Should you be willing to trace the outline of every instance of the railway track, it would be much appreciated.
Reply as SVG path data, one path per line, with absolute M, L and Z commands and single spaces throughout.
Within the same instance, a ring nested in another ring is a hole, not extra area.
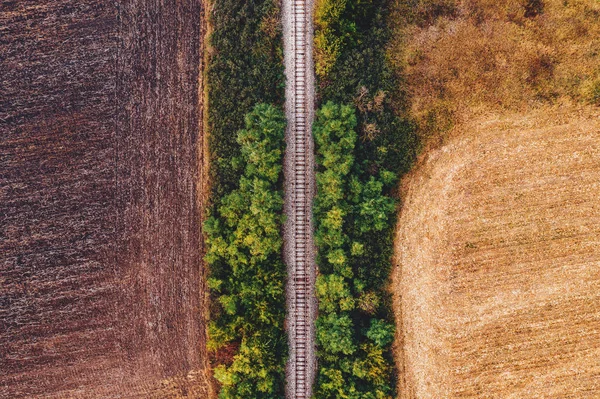
M 287 99 L 287 110 L 289 130 L 288 137 L 289 159 L 287 179 L 291 182 L 291 193 L 285 199 L 292 202 L 288 208 L 289 227 L 291 231 L 288 244 L 288 271 L 291 275 L 291 284 L 288 282 L 288 302 L 290 329 L 290 360 L 288 378 L 288 398 L 297 399 L 307 399 L 311 397 L 314 368 L 314 330 L 313 326 L 314 304 L 314 258 L 311 223 L 314 173 L 312 154 L 313 149 L 311 128 L 313 105 L 312 92 L 312 35 L 311 30 L 312 0 L 284 0 L 287 2 L 286 57 L 291 58 L 286 64 L 288 84 Z
M 294 251 L 295 264 L 294 271 L 294 305 L 295 332 L 294 349 L 295 375 L 294 398 L 299 399 L 307 398 L 307 368 L 308 360 L 306 354 L 308 344 L 307 329 L 309 325 L 308 314 L 308 297 L 313 293 L 309 290 L 308 261 L 308 230 L 311 205 L 307 200 L 309 196 L 307 184 L 308 173 L 306 159 L 307 144 L 309 131 L 307 123 L 306 78 L 306 9 L 305 0 L 293 0 L 294 10 L 294 45 L 295 49 L 294 70 L 294 113 L 293 128 L 295 144 L 294 153 L 294 216 L 295 234 Z

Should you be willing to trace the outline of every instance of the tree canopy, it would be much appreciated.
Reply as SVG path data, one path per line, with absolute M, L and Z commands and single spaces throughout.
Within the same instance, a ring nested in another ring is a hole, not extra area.
M 353 107 L 327 102 L 317 113 L 313 131 L 315 137 L 318 168 L 317 175 L 317 193 L 314 206 L 319 272 L 316 285 L 316 292 L 319 303 L 319 314 L 316 325 L 319 365 L 315 395 L 320 398 L 391 398 L 393 394 L 393 370 L 390 349 L 394 331 L 393 324 L 386 322 L 389 315 L 382 299 L 390 260 L 385 253 L 373 256 L 382 244 L 381 233 L 391 228 L 396 201 L 383 191 L 395 181 L 392 171 L 380 170 L 377 176 L 370 175 L 356 160 L 356 149 L 358 137 L 356 133 L 357 119 Z M 387 235 L 383 234 L 383 244 Z
M 219 364 L 215 369 L 215 377 L 222 385 L 219 398 L 268 398 L 283 397 L 287 348 L 283 325 L 285 314 L 285 301 L 284 284 L 286 276 L 281 254 L 282 244 L 281 233 L 283 200 L 281 187 L 285 124 L 285 119 L 281 110 L 270 105 L 258 104 L 245 118 L 246 127 L 237 133 L 237 142 L 240 146 L 239 157 L 234 161 L 243 167 L 243 173 L 239 178 L 237 187 L 222 198 L 204 225 L 207 247 L 206 260 L 210 266 L 209 286 L 213 299 L 213 312 L 209 326 L 209 349 L 217 350 L 231 343 L 238 344 L 239 348 L 230 365 Z

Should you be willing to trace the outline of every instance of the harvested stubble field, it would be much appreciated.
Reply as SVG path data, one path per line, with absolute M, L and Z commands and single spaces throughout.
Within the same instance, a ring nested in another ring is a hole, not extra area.
M 579 109 L 563 113 L 555 110 L 530 114 L 526 117 L 512 116 L 483 119 L 461 127 L 462 133 L 428 156 L 404 182 L 405 197 L 397 238 L 397 265 L 394 282 L 397 317 L 401 327 L 396 350 L 401 373 L 399 390 L 402 398 L 596 398 L 600 396 L 600 125 L 598 113 Z
M 201 100 L 202 9 L 200 0 L 129 0 L 121 2 L 83 0 L 1 1 L 0 16 L 0 398 L 207 398 L 204 344 L 204 287 L 201 260 L 202 107 Z

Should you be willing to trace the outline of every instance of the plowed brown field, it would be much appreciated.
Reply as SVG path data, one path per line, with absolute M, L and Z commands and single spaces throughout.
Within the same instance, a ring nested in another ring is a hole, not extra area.
M 406 181 L 404 206 L 400 220 L 397 242 L 397 267 L 394 278 L 395 301 L 400 330 L 397 348 L 401 398 L 600 398 L 600 122 L 597 111 L 576 110 L 564 113 L 554 111 L 526 117 L 503 117 L 475 122 L 461 128 L 462 134 L 429 155 Z
M 204 343 L 204 285 L 201 257 L 202 94 L 201 65 L 203 25 L 201 0 L 128 0 L 119 2 L 90 0 L 0 1 L 0 398 L 207 398 Z

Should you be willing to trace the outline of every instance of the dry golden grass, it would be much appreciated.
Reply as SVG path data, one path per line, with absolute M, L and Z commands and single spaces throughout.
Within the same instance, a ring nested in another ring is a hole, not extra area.
M 422 137 L 437 146 L 444 141 L 450 128 L 488 110 L 511 110 L 515 112 L 527 112 L 540 106 L 568 103 L 593 103 L 600 106 L 600 2 L 595 0 L 416 0 L 411 2 L 399 1 L 396 19 L 399 23 L 390 55 L 397 65 L 405 72 L 412 113 L 418 123 Z
M 524 116 L 486 117 L 463 126 L 462 133 L 440 148 L 431 152 L 404 182 L 405 201 L 399 223 L 396 251 L 398 267 L 394 273 L 395 305 L 400 328 L 397 344 L 400 398 L 409 398 L 600 398 L 600 122 L 598 109 L 570 109 L 566 111 L 537 112 Z

